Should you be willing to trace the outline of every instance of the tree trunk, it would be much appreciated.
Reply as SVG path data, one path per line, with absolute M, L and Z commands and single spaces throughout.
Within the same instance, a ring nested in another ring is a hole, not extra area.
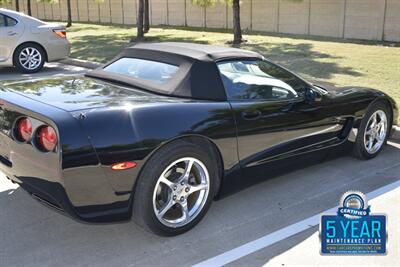
M 28 14 L 30 16 L 32 16 L 31 1 L 32 0 L 27 0 L 27 4 Z
M 240 0 L 233 0 L 233 29 L 234 37 L 233 44 L 240 44 L 242 41 L 242 35 L 240 21 Z
M 150 28 L 149 15 L 149 0 L 144 0 L 144 33 L 148 33 Z
M 144 0 L 139 0 L 138 12 L 137 23 L 137 39 L 142 39 L 144 36 L 143 26 L 144 14 Z
M 19 0 L 17 0 L 15 1 L 16 7 L 16 11 L 18 11 L 19 13 L 20 9 Z
M 67 27 L 71 27 L 72 25 L 72 17 L 71 4 L 71 0 L 67 0 L 67 5 L 68 19 L 66 28 Z

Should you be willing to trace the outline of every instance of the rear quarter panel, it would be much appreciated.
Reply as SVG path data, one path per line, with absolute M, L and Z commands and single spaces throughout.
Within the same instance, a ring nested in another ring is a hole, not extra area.
M 218 148 L 221 154 L 226 172 L 238 166 L 236 129 L 229 103 L 225 102 L 210 102 L 206 101 L 192 102 L 180 102 L 176 103 L 159 103 L 143 105 L 128 104 L 124 107 L 100 109 L 85 112 L 85 118 L 81 122 L 98 154 L 100 163 L 110 182 L 118 194 L 130 193 L 141 170 L 149 157 L 163 145 L 175 139 L 187 136 L 201 136 L 213 142 Z M 111 171 L 110 165 L 116 162 L 129 161 L 136 161 L 139 167 L 122 172 Z

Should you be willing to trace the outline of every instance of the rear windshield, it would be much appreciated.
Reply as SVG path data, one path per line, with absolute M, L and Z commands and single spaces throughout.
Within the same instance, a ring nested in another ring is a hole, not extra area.
M 145 80 L 158 83 L 162 83 L 166 82 L 172 78 L 176 73 L 180 67 L 170 64 L 149 60 L 134 58 L 122 58 L 118 60 L 105 67 L 104 71 L 125 75 L 131 77 Z

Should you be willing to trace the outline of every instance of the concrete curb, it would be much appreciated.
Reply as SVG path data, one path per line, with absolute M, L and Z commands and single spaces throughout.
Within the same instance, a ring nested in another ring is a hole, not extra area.
M 74 66 L 81 67 L 89 69 L 95 69 L 103 65 L 103 64 L 95 62 L 84 60 L 77 59 L 71 58 L 68 58 L 61 60 L 58 62 L 65 64 Z

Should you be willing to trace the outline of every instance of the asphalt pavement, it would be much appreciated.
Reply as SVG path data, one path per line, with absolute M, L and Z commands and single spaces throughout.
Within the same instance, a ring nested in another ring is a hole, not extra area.
M 180 236 L 169 238 L 161 238 L 143 230 L 132 222 L 100 225 L 83 224 L 53 211 L 39 203 L 17 186 L 11 183 L 0 172 L 0 266 L 189 266 L 197 264 L 205 266 L 213 265 L 218 262 L 224 262 L 229 266 L 397 266 L 400 261 L 400 216 L 398 206 L 400 199 L 400 140 L 392 140 L 385 149 L 377 158 L 367 161 L 361 161 L 346 155 L 305 168 L 292 171 L 250 187 L 221 200 L 214 202 L 209 212 L 201 223 L 191 231 Z M 287 237 L 281 234 L 283 229 L 291 229 L 299 223 L 338 205 L 341 195 L 348 190 L 360 190 L 366 193 L 375 192 L 374 197 L 370 202 L 373 213 L 385 213 L 388 217 L 388 254 L 384 256 L 320 256 L 319 251 L 318 225 L 310 225 L 304 230 L 294 231 L 292 235 Z M 37 76 L 47 76 L 68 75 L 82 72 L 74 67 L 60 65 L 51 67 Z M 20 79 L 21 75 L 0 69 L 0 80 Z M 239 251 L 240 257 L 232 261 L 228 256 L 230 251 Z M 257 243 L 259 247 L 254 247 L 254 240 L 266 240 L 272 236 L 273 243 Z
M 87 69 L 80 67 L 73 66 L 55 62 L 51 63 L 46 63 L 42 71 L 32 74 L 24 74 L 20 73 L 14 68 L 0 68 L 0 81 L 11 80 L 17 80 L 34 79 L 46 77 L 56 77 L 84 73 Z

